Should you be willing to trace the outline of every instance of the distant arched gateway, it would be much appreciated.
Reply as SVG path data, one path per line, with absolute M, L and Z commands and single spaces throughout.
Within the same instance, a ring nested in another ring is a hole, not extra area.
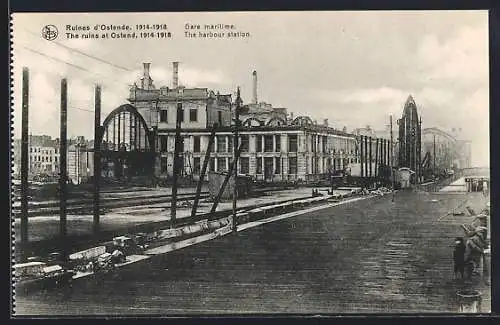
M 124 104 L 112 111 L 105 119 L 102 126 L 99 140 L 101 151 L 101 175 L 106 178 L 126 178 L 134 176 L 152 176 L 154 171 L 155 155 L 155 132 L 149 129 L 144 119 L 134 106 L 129 104 Z

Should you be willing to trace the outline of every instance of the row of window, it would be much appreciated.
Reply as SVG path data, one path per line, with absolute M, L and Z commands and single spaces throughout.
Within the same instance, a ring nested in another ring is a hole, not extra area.
M 259 135 L 255 137 L 255 144 L 256 152 L 281 152 L 281 135 L 267 135 L 261 136 Z M 220 135 L 222 136 L 216 136 L 215 145 L 215 151 L 213 144 L 212 148 L 213 152 L 233 152 L 233 136 Z M 298 135 L 288 135 L 288 152 L 298 152 Z M 238 138 L 240 143 L 242 152 L 249 152 L 250 135 L 242 135 Z M 201 152 L 201 136 L 193 136 L 193 152 Z M 167 136 L 160 136 L 160 151 L 163 152 L 169 151 L 167 143 Z M 183 138 L 180 143 L 180 152 L 184 152 L 184 144 L 185 138 Z M 317 142 L 313 141 L 311 144 L 312 152 L 318 152 L 317 148 L 314 144 Z M 332 150 L 333 154 L 347 152 L 344 150 L 338 150 L 334 148 Z M 358 150 L 350 150 L 349 154 L 354 155 L 358 153 Z M 322 152 L 327 152 L 326 142 L 322 142 L 324 143 Z
M 47 150 L 39 148 L 36 148 L 30 147 L 29 150 L 30 153 L 39 153 L 43 154 L 48 155 L 53 153 L 58 154 L 58 149 L 56 148 L 54 148 L 54 152 L 51 150 Z
M 256 136 L 256 148 L 257 152 L 279 152 L 281 149 L 280 135 L 267 135 L 263 137 L 261 136 Z M 216 152 L 233 152 L 233 136 L 216 136 Z M 241 135 L 239 139 L 242 152 L 249 152 L 249 144 L 250 140 L 249 135 Z M 288 152 L 297 152 L 298 148 L 297 143 L 297 135 L 290 135 L 288 143 Z M 193 136 L 193 152 L 201 152 L 201 136 Z M 168 140 L 167 136 L 160 136 L 160 151 L 164 152 L 168 151 Z M 184 152 L 184 138 L 180 143 L 180 152 Z
M 256 174 L 262 174 L 269 175 L 282 173 L 281 158 L 277 157 L 256 157 Z M 209 170 L 220 172 L 228 171 L 230 162 L 230 158 L 226 157 L 211 157 L 209 161 Z M 348 164 L 358 162 L 358 159 L 330 159 L 330 158 L 322 162 L 336 170 L 344 167 Z M 250 174 L 250 157 L 240 157 L 239 160 L 240 173 L 245 174 Z M 298 170 L 297 157 L 288 157 L 288 174 L 297 174 Z M 193 160 L 192 173 L 199 176 L 201 169 L 201 157 L 194 157 Z M 312 164 L 312 173 L 319 173 L 319 168 L 318 161 L 311 160 L 310 162 L 306 160 L 306 168 L 308 169 L 307 165 Z M 161 161 L 161 171 L 167 171 L 167 160 L 164 156 Z M 184 158 L 180 156 L 181 162 L 180 161 L 181 166 L 185 166 Z
M 198 122 L 198 109 L 196 108 L 193 108 L 189 109 L 189 122 Z M 163 123 L 169 123 L 169 118 L 168 109 L 161 109 L 160 112 L 159 121 Z M 217 111 L 217 121 L 218 125 L 223 125 L 223 118 L 222 111 L 218 110 L 220 111 Z M 184 110 L 183 108 L 182 110 L 182 114 L 180 114 L 180 120 L 181 122 L 185 122 L 184 115 L 185 115 Z M 171 121 L 172 123 L 177 121 Z
M 316 135 L 310 137 L 310 143 L 309 150 L 313 152 L 317 152 L 321 148 L 321 152 L 328 152 L 329 147 L 328 138 L 327 136 Z M 336 147 L 343 146 L 348 149 L 346 150 L 342 149 L 338 150 L 339 152 L 342 151 L 353 155 L 358 153 L 358 149 L 353 149 L 354 143 L 346 139 L 332 139 L 332 142 L 330 143 L 330 147 L 332 146 Z M 332 148 L 332 151 L 334 154 L 338 152 L 336 148 Z
M 256 174 L 262 174 L 264 169 L 267 174 L 281 174 L 281 159 L 278 157 L 257 157 L 256 164 Z M 230 162 L 228 157 L 217 157 L 219 158 L 212 157 L 209 161 L 209 170 L 220 172 L 228 171 Z M 250 174 L 250 161 L 249 157 L 240 157 L 239 160 L 240 173 L 245 174 Z M 297 174 L 297 157 L 290 157 L 288 160 L 288 174 Z M 192 172 L 197 175 L 200 174 L 201 168 L 201 157 L 193 157 L 193 168 Z M 167 166 L 167 160 L 164 156 L 161 161 L 161 170 L 166 172 Z M 181 157 L 181 166 L 185 166 L 184 164 L 183 157 Z
M 34 161 L 41 162 L 53 162 L 53 160 L 52 156 L 29 156 L 30 162 Z M 58 157 L 56 156 L 54 156 L 54 162 L 58 162 Z
M 190 109 L 189 110 L 189 122 L 197 122 L 198 120 L 198 109 L 196 108 L 192 108 Z M 160 122 L 168 123 L 168 111 L 167 109 L 164 109 L 160 110 Z M 184 109 L 182 109 L 181 120 L 181 122 L 184 122 Z

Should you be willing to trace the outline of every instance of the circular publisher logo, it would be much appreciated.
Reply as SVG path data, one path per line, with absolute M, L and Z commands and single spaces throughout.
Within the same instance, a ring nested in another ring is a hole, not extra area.
M 58 29 L 53 25 L 46 25 L 42 30 L 42 37 L 47 40 L 51 41 L 56 39 L 58 35 Z

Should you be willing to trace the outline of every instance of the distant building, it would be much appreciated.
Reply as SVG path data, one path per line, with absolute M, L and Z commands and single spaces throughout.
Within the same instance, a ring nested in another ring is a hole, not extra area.
M 315 124 L 310 117 L 304 116 L 289 119 L 285 108 L 274 108 L 269 104 L 262 102 L 257 104 L 256 72 L 254 72 L 254 97 L 251 103 L 244 105 L 241 109 L 240 119 L 243 123 L 240 133 L 240 140 L 242 151 L 238 166 L 240 174 L 245 174 L 268 181 L 285 180 L 310 180 L 334 170 L 340 170 L 346 168 L 348 164 L 358 161 L 358 153 L 355 136 L 328 126 Z M 178 105 L 182 105 L 183 112 L 182 127 L 182 143 L 183 175 L 198 178 L 207 147 L 211 128 L 216 123 L 218 127 L 214 146 L 210 158 L 209 171 L 228 171 L 233 154 L 233 134 L 231 125 L 235 106 L 230 95 L 221 95 L 205 88 L 184 88 L 178 84 L 178 64 L 174 63 L 172 88 L 164 87 L 156 89 L 149 74 L 150 65 L 145 63 L 140 85 L 135 84 L 130 91 L 129 100 L 145 120 L 149 128 L 156 130 L 157 151 L 160 156 L 155 169 L 156 175 L 160 177 L 172 177 L 176 113 Z
M 221 95 L 205 88 L 186 88 L 178 84 L 177 66 L 174 62 L 174 81 L 173 88 L 163 87 L 156 89 L 149 74 L 150 64 L 144 62 L 143 69 L 143 76 L 141 79 L 141 85 L 134 84 L 130 90 L 129 100 L 143 117 L 149 127 L 157 128 L 160 136 L 168 130 L 175 128 L 177 116 L 177 110 L 178 104 L 182 103 L 182 119 L 181 127 L 184 129 L 192 129 L 207 128 L 216 123 L 220 126 L 229 126 L 231 122 L 231 95 Z
M 391 130 L 390 125 L 386 125 L 386 128 L 383 130 L 377 130 L 373 129 L 370 125 L 366 125 L 365 127 L 353 129 L 352 133 L 359 137 L 360 136 L 365 136 L 373 138 L 372 145 L 372 156 L 376 149 L 375 139 L 380 139 L 385 140 L 389 149 L 391 141 L 392 139 L 392 163 L 389 159 L 389 166 L 390 165 L 395 166 L 397 165 L 398 149 L 398 142 L 397 133 L 393 131 L 391 137 Z M 391 157 L 389 152 L 389 158 Z
M 90 178 L 93 174 L 93 147 L 90 145 L 94 144 L 87 141 L 82 137 L 77 137 L 77 139 L 68 146 L 67 161 L 68 177 L 70 181 L 74 184 L 79 184 L 83 183 L 88 182 Z
M 35 179 L 45 176 L 49 176 L 53 179 L 58 177 L 60 170 L 60 156 L 59 139 L 52 139 L 50 136 L 42 135 L 29 136 L 28 155 L 29 164 L 28 175 L 30 179 Z M 93 141 L 89 142 L 80 136 L 73 139 L 68 139 L 67 163 L 68 177 L 73 183 L 79 183 L 93 173 L 92 169 L 87 172 L 86 165 L 92 165 L 91 161 L 92 152 L 88 152 L 92 147 Z M 14 139 L 13 148 L 13 163 L 14 177 L 20 177 L 21 167 L 21 139 Z
M 460 128 L 452 128 L 451 132 L 452 136 L 456 139 L 455 146 L 455 159 L 454 163 L 455 167 L 460 169 L 463 168 L 468 168 L 472 167 L 472 144 L 471 140 L 463 138 L 462 129 Z
M 422 155 L 425 155 L 429 157 L 428 166 L 437 171 L 442 171 L 453 168 L 458 169 L 468 168 L 471 167 L 471 142 L 467 140 L 458 139 L 451 133 L 446 132 L 438 128 L 433 127 L 431 128 L 424 128 L 422 131 Z

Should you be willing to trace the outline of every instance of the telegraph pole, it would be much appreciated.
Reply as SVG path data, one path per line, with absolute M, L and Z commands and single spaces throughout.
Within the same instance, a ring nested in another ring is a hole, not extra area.
M 371 182 L 372 172 L 372 158 L 373 160 L 372 151 L 372 137 L 369 137 L 369 172 L 370 180 Z
M 368 141 L 368 136 L 364 136 L 364 156 L 365 162 L 364 160 L 365 166 L 365 170 L 364 168 L 365 176 L 366 177 L 368 177 Z M 366 178 L 364 181 L 366 187 Z
M 387 166 L 388 165 L 387 154 L 387 139 L 384 138 L 383 141 L 383 162 L 384 166 Z
M 67 189 L 66 187 L 67 183 L 67 115 L 67 79 L 61 79 L 61 95 L 60 118 L 60 176 L 59 180 L 60 194 L 60 216 L 59 229 L 61 245 L 62 261 L 67 262 L 66 240 L 67 226 L 67 213 L 66 209 Z
M 363 141 L 363 136 L 359 136 L 361 137 L 358 137 L 360 146 L 360 170 L 361 178 L 365 177 L 364 176 L 364 158 Z
M 95 90 L 95 108 L 94 131 L 94 157 L 93 161 L 94 169 L 94 175 L 93 179 L 94 183 L 93 204 L 93 232 L 95 236 L 99 233 L 100 223 L 100 188 L 101 166 L 101 150 L 100 146 L 102 139 L 102 134 L 100 117 L 101 113 L 101 89 L 100 85 L 96 85 Z
M 395 191 L 394 193 L 395 187 L 395 178 L 393 166 L 393 119 L 391 114 L 390 117 L 390 144 L 389 151 L 390 159 L 389 160 L 391 172 L 392 194 L 393 193 L 392 197 L 392 201 L 394 202 L 395 196 Z
M 387 168 L 390 168 L 390 142 L 387 138 L 385 141 L 385 148 L 386 146 L 385 152 L 385 156 L 386 164 Z
M 210 135 L 209 141 L 207 147 L 203 164 L 200 174 L 197 186 L 196 193 L 194 200 L 191 214 L 191 218 L 195 218 L 197 209 L 199 203 L 199 199 L 202 187 L 203 182 L 209 162 L 212 148 L 215 139 L 217 124 L 212 125 L 212 131 Z
M 28 241 L 28 182 L 29 160 L 29 93 L 29 70 L 25 66 L 22 71 L 22 123 L 21 156 L 21 240 L 23 247 Z
M 436 173 L 436 135 L 433 135 L 433 172 Z
M 233 198 L 233 207 L 232 205 L 233 213 L 233 230 L 236 231 L 236 217 L 237 201 L 238 189 L 237 184 L 238 166 L 237 162 L 238 146 L 238 133 L 239 123 L 240 99 L 241 101 L 240 94 L 240 86 L 237 89 L 237 94 L 235 111 L 234 126 L 234 139 L 233 143 L 234 157 L 234 175 Z
M 176 121 L 175 142 L 173 162 L 173 171 L 172 188 L 171 211 L 171 226 L 175 225 L 176 221 L 176 211 L 178 183 L 178 175 L 180 171 L 179 160 L 179 154 L 181 142 L 181 126 L 183 115 L 183 110 L 182 103 L 177 103 Z
M 374 174 L 376 178 L 378 175 L 378 169 L 379 163 L 378 165 L 379 153 L 379 140 L 377 137 L 375 140 L 376 145 L 375 150 L 375 172 Z
M 390 165 L 392 171 L 393 165 L 393 129 L 393 119 L 391 114 L 390 119 L 390 146 L 389 150 L 390 158 Z

